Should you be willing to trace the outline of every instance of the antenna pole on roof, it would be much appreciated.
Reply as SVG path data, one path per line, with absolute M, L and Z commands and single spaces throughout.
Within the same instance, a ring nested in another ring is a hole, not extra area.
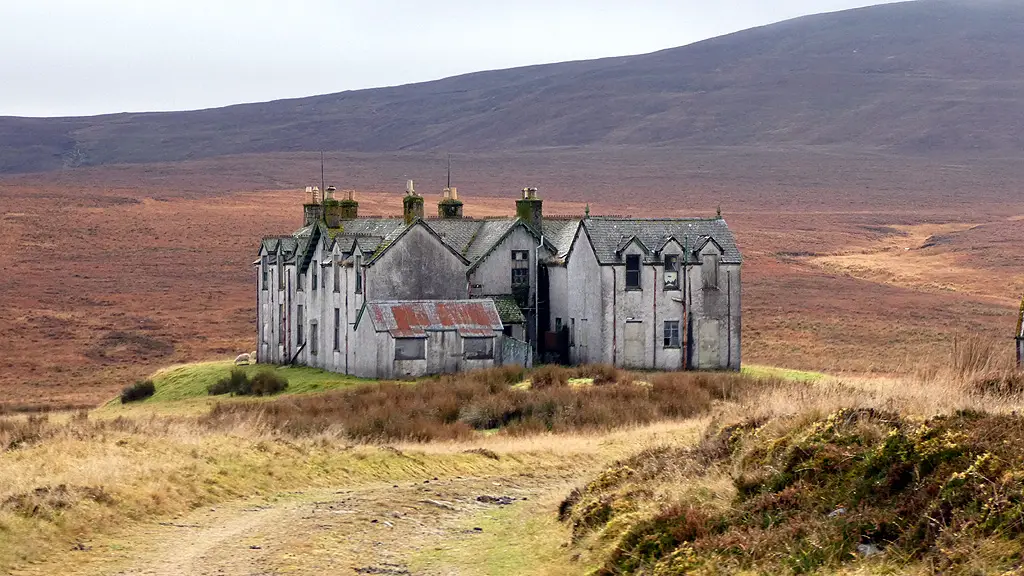
M 451 187 L 451 154 L 449 151 L 447 161 L 448 159 L 447 172 L 447 188 L 450 189 Z
M 325 184 L 324 169 L 324 152 L 322 151 L 320 152 L 321 158 L 321 192 L 326 190 Z M 325 199 L 326 194 L 322 192 Z

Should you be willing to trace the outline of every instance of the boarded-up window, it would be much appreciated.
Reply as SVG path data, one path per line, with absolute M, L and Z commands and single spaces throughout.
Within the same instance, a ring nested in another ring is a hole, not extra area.
M 423 338 L 395 338 L 395 360 L 420 360 L 425 359 L 425 346 L 426 340 Z
M 716 254 L 708 254 L 703 256 L 702 270 L 703 288 L 708 289 L 718 289 L 719 285 L 719 256 Z
M 664 257 L 664 286 L 666 290 L 678 290 L 680 286 L 679 275 L 679 256 L 675 254 L 666 254 Z
M 641 259 L 639 255 L 626 255 L 626 289 L 641 289 Z
M 319 348 L 319 329 L 318 322 L 314 320 L 310 324 L 310 353 L 317 356 Z
M 664 321 L 664 348 L 680 348 L 680 321 Z
M 261 290 L 268 290 L 268 256 L 264 255 L 261 258 Z
M 334 308 L 334 325 L 333 338 L 334 342 L 333 349 L 335 352 L 340 351 L 340 308 Z
M 469 360 L 473 360 L 492 359 L 494 355 L 493 350 L 494 338 L 489 337 L 483 338 L 467 338 L 463 339 L 464 345 L 465 358 Z
M 303 305 L 297 305 L 296 317 L 297 323 L 297 344 L 301 345 L 305 342 L 304 323 L 305 325 L 304 314 L 304 309 Z

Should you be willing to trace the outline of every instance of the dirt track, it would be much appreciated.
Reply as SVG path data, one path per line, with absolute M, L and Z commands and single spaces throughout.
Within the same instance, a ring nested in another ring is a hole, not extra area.
M 45 574 L 140 576 L 321 574 L 428 575 L 469 574 L 458 566 L 429 566 L 410 569 L 410 561 L 416 554 L 433 552 L 449 546 L 471 546 L 472 539 L 481 537 L 482 531 L 471 524 L 504 506 L 528 506 L 540 496 L 565 493 L 570 479 L 562 475 L 525 475 L 509 478 L 483 478 L 429 479 L 415 483 L 381 484 L 346 489 L 297 492 L 238 502 L 215 508 L 205 508 L 172 521 L 151 524 L 118 540 L 82 544 L 80 548 L 54 558 L 50 563 L 15 572 L 18 576 Z

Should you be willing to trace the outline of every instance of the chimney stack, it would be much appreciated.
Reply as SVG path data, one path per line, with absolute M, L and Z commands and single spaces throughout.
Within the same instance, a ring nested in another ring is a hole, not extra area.
M 424 198 L 415 192 L 413 180 L 407 180 L 406 194 L 403 200 L 403 210 L 405 223 L 408 225 L 413 223 L 417 219 L 424 219 Z
M 323 207 L 321 199 L 320 191 L 318 187 L 306 187 L 306 193 L 307 197 L 304 206 L 304 222 L 303 226 L 309 226 L 322 220 L 324 216 Z
M 523 198 L 516 201 L 516 216 L 534 228 L 536 232 L 543 233 L 542 222 L 543 224 L 542 201 L 537 194 L 538 190 L 534 187 L 529 187 L 522 190 Z
M 452 187 L 443 189 L 443 198 L 438 204 L 438 217 L 444 219 L 459 219 L 463 218 L 463 202 L 458 199 L 457 188 Z
M 343 197 L 339 200 L 334 198 L 335 188 L 332 186 L 327 188 L 327 198 L 324 202 L 325 218 L 328 228 L 334 229 L 341 228 L 344 220 L 355 220 L 358 216 L 358 202 L 354 200 L 354 190 L 347 190 L 342 192 Z

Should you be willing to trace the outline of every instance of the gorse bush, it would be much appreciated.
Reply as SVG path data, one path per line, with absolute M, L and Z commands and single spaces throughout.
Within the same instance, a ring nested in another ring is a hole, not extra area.
M 120 399 L 123 404 L 139 401 L 150 397 L 155 394 L 155 386 L 151 379 L 150 380 L 139 381 L 132 385 L 126 387 L 121 391 Z
M 244 368 L 233 368 L 229 374 L 208 387 L 208 394 L 213 395 L 221 395 L 228 394 L 242 396 L 267 396 L 277 394 L 286 390 L 288 386 L 288 380 L 271 369 L 263 369 L 251 378 Z
M 354 440 L 375 442 L 444 440 L 469 438 L 481 431 L 497 430 L 513 435 L 584 430 L 606 430 L 616 427 L 646 424 L 660 420 L 685 418 L 707 411 L 715 400 L 733 399 L 760 386 L 764 382 L 736 374 L 709 374 L 681 373 L 655 378 L 647 385 L 636 385 L 629 379 L 604 385 L 572 387 L 565 384 L 572 369 L 545 366 L 529 375 L 535 384 L 527 390 L 517 386 L 526 375 L 522 369 L 508 367 L 463 374 L 449 375 L 415 384 L 382 383 L 314 396 L 288 397 L 269 402 L 217 404 L 203 422 L 218 429 L 248 423 L 290 435 L 305 436 L 334 431 Z M 544 385 L 537 386 L 538 372 Z

